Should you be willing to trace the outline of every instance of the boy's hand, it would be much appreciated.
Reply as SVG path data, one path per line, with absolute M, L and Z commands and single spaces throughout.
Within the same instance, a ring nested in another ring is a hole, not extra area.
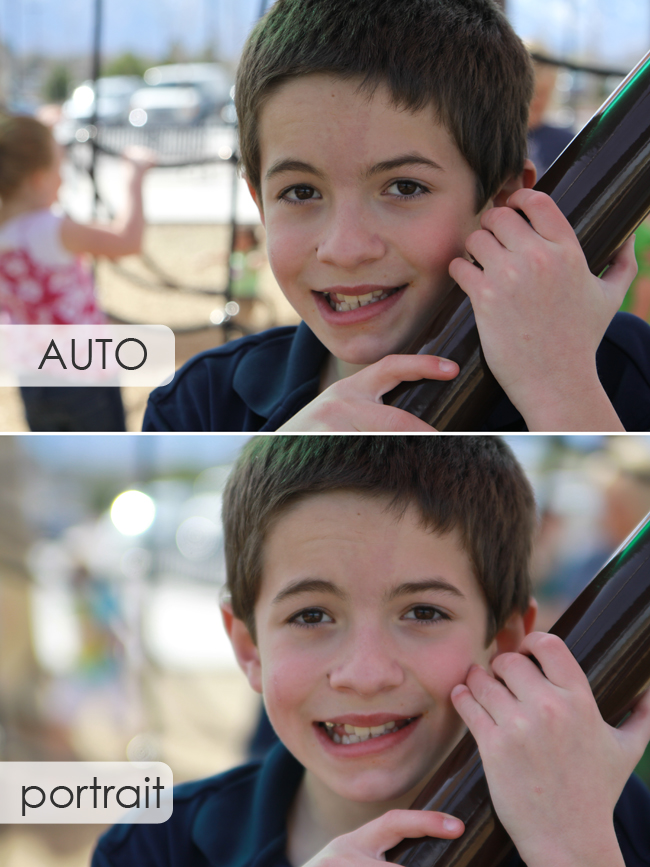
M 530 430 L 622 430 L 622 426 L 599 381 L 595 361 L 595 353 L 637 270 L 632 238 L 623 246 L 601 280 L 590 272 L 573 229 L 548 194 L 522 188 L 509 197 L 507 207 L 494 207 L 481 216 L 481 228 L 467 237 L 466 249 L 484 270 L 459 257 L 451 262 L 449 272 L 471 299 L 484 352 L 492 372 L 525 419 Z M 529 224 L 516 209 L 526 214 Z
M 561 638 L 544 633 L 530 633 L 522 643 L 519 653 L 503 653 L 493 659 L 491 665 L 496 678 L 477 665 L 470 669 L 465 685 L 457 685 L 451 693 L 453 704 L 478 743 L 495 810 L 528 867 L 575 867 L 579 865 L 616 867 L 624 865 L 613 827 L 613 810 L 625 784 L 650 739 L 650 690 L 641 697 L 627 721 L 617 730 L 603 722 L 585 674 Z M 527 655 L 532 654 L 543 668 L 543 674 Z
M 435 380 L 452 380 L 458 373 L 458 366 L 455 362 L 431 356 L 392 355 L 388 356 L 358 372 L 333 384 L 277 430 L 282 431 L 306 431 L 419 432 L 432 432 L 432 427 L 406 411 L 383 404 L 382 396 L 403 381 L 415 381 L 425 378 Z
M 306 863 L 305 867 L 367 867 L 380 863 L 385 864 L 384 853 L 406 838 L 417 838 L 426 836 L 444 839 L 453 839 L 459 837 L 464 829 L 463 823 L 458 819 L 439 812 L 400 810 L 390 811 L 350 833 L 336 838 L 315 856 Z

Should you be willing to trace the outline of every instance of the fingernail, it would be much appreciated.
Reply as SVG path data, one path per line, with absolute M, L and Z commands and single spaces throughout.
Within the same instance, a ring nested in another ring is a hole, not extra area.
M 442 372 L 453 372 L 457 366 L 455 362 L 443 359 L 439 360 L 439 367 Z
M 460 821 L 452 817 L 448 817 L 443 820 L 443 828 L 446 830 L 451 832 L 459 830 L 462 826 Z
M 466 689 L 465 685 L 461 684 L 457 684 L 452 690 L 450 694 L 453 698 L 454 697 L 458 695 Z

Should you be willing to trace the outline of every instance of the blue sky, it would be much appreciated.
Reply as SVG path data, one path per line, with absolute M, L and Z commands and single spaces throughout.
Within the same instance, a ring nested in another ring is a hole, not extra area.
M 109 55 L 128 50 L 155 57 L 164 54 L 171 42 L 178 38 L 190 51 L 201 49 L 213 38 L 223 54 L 235 58 L 260 9 L 261 0 L 104 0 L 104 50 Z M 629 66 L 650 47 L 650 0 L 508 0 L 509 17 L 522 37 L 543 42 L 554 52 L 571 56 L 586 55 L 607 64 Z M 62 56 L 89 52 L 92 39 L 94 0 L 0 0 L 0 38 L 7 40 L 21 52 L 31 50 Z

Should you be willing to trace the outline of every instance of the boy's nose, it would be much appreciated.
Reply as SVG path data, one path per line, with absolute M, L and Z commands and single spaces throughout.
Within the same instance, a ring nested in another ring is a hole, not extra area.
M 318 261 L 347 269 L 353 269 L 367 262 L 372 262 L 382 258 L 386 251 L 385 243 L 375 229 L 369 215 L 360 206 L 347 203 L 331 209 L 318 241 L 316 251 Z
M 360 695 L 370 695 L 397 687 L 404 682 L 404 672 L 395 655 L 390 652 L 390 645 L 380 638 L 373 640 L 366 637 L 359 636 L 357 640 L 341 648 L 341 654 L 328 674 L 330 686 L 335 689 L 350 690 Z

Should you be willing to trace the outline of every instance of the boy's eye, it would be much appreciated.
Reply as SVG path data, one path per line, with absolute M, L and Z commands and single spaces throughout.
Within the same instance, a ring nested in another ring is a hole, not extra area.
M 417 182 L 409 180 L 399 180 L 394 182 L 388 187 L 387 192 L 401 197 L 414 198 L 429 192 L 428 188 Z
M 305 201 L 322 197 L 320 195 L 312 186 L 306 185 L 296 185 L 285 190 L 281 193 L 280 198 L 289 201 Z
M 305 609 L 292 616 L 289 622 L 304 626 L 309 626 L 327 622 L 333 622 L 333 619 L 321 609 L 314 608 L 312 609 Z
M 446 614 L 436 607 L 424 605 L 417 605 L 412 608 L 404 615 L 404 619 L 411 620 L 415 620 L 429 622 L 433 622 L 450 619 Z

